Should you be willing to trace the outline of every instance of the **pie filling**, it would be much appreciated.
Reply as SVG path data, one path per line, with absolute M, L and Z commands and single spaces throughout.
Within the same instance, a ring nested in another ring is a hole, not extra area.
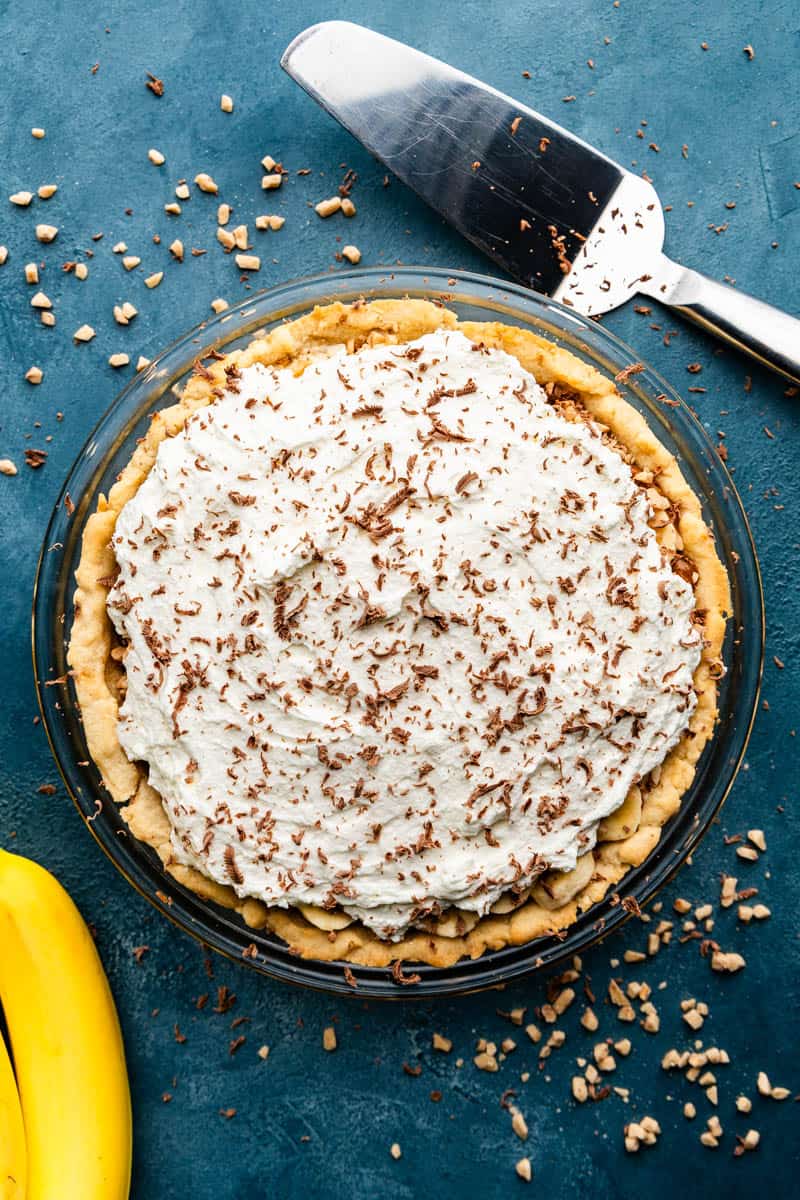
M 348 354 L 343 346 L 298 372 L 258 364 L 228 371 L 226 390 L 160 445 L 155 465 L 117 519 L 112 547 L 120 570 L 107 609 L 125 645 L 126 692 L 116 732 L 129 759 L 145 763 L 169 819 L 174 858 L 245 896 L 279 907 L 310 905 L 344 912 L 389 941 L 452 907 L 478 916 L 525 895 L 545 869 L 571 870 L 596 842 L 598 827 L 681 740 L 696 704 L 692 678 L 704 645 L 692 585 L 677 572 L 652 530 L 653 500 L 605 429 L 561 411 L 513 356 L 472 343 L 458 331 L 438 330 L 405 345 L 378 345 Z

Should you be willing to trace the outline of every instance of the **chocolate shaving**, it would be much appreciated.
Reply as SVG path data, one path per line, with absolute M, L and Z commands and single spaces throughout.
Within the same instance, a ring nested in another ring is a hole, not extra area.
M 446 426 L 435 416 L 428 414 L 429 419 L 432 427 L 431 433 L 422 439 L 426 444 L 436 440 L 440 440 L 449 442 L 470 443 L 475 440 L 463 433 L 453 431 Z
M 295 623 L 297 618 L 306 606 L 308 601 L 308 595 L 304 595 L 300 601 L 290 610 L 286 606 L 293 587 L 284 582 L 277 586 L 274 596 L 274 603 L 275 607 L 273 619 L 273 626 L 275 631 L 282 640 L 289 640 L 291 635 L 291 626 Z
M 477 481 L 479 477 L 476 472 L 467 472 L 459 479 L 455 486 L 455 490 L 457 494 L 463 494 L 470 485 L 472 483 Z
M 403 974 L 402 961 L 398 959 L 393 962 L 391 966 L 391 974 L 394 981 L 400 985 L 407 986 L 416 984 L 421 981 L 421 975 L 415 973 L 407 975 Z M 408 1074 L 417 1074 L 421 1073 L 421 1067 L 416 1070 L 409 1069 Z
M 244 877 L 236 862 L 234 849 L 232 845 L 226 845 L 224 853 L 224 861 L 226 873 L 233 882 L 240 885 L 244 882 Z
M 637 375 L 645 370 L 645 364 L 638 362 L 629 365 L 618 372 L 614 377 L 615 382 L 622 383 L 626 383 L 633 376 Z

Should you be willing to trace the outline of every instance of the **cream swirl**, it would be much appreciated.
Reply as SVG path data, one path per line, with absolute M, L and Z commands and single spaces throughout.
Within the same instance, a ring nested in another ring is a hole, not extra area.
M 108 600 L 111 617 L 127 644 L 127 689 L 117 732 L 129 758 L 145 762 L 169 818 L 176 859 L 271 905 L 337 905 L 388 939 L 451 905 L 482 914 L 508 889 L 523 890 L 545 867 L 569 869 L 595 841 L 598 822 L 621 805 L 631 785 L 659 764 L 684 732 L 695 704 L 692 677 L 702 651 L 691 586 L 675 574 L 648 524 L 650 505 L 620 453 L 596 425 L 565 418 L 513 356 L 472 344 L 459 332 L 438 331 L 410 344 L 338 352 L 295 372 L 256 365 L 230 375 L 228 390 L 160 446 L 155 466 L 119 516 L 113 541 L 120 574 Z

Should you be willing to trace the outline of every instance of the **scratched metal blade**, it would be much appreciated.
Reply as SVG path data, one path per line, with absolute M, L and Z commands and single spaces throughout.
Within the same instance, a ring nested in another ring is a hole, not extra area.
M 352 23 L 332 21 L 310 27 L 296 38 L 282 56 L 282 67 L 311 95 L 402 180 L 507 272 L 536 290 L 556 297 L 585 313 L 599 313 L 616 306 L 635 292 L 648 263 L 661 250 L 664 229 L 662 211 L 652 187 L 543 116 L 475 79 L 405 45 Z

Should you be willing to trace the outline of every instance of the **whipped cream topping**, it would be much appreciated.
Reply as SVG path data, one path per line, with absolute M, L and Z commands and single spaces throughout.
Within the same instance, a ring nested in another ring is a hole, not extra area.
M 170 820 L 175 858 L 246 895 L 276 905 L 339 906 L 387 939 L 452 905 L 483 915 L 504 892 L 521 893 L 546 867 L 568 870 L 595 841 L 598 822 L 621 805 L 631 786 L 661 762 L 686 728 L 695 704 L 692 677 L 702 651 L 692 587 L 675 572 L 648 525 L 651 504 L 610 438 L 590 422 L 567 420 L 513 356 L 475 345 L 458 332 L 438 331 L 407 345 L 341 351 L 312 363 L 302 374 L 257 365 L 228 372 L 227 390 L 160 446 L 154 468 L 119 516 L 113 541 L 120 573 L 109 597 L 109 615 L 127 644 L 127 692 L 119 717 L 119 738 L 129 758 L 145 762 Z

